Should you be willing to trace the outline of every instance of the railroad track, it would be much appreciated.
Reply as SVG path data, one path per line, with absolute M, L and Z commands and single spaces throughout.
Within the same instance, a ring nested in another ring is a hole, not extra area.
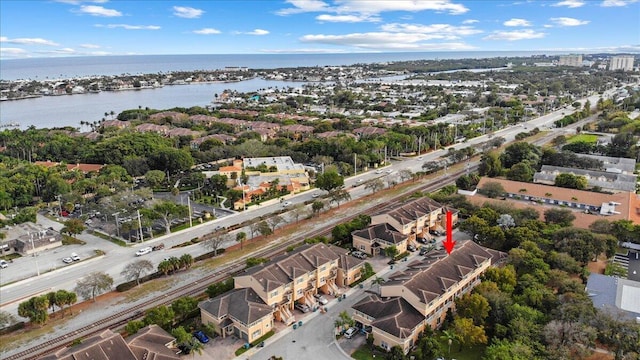
M 3 358 L 7 360 L 13 360 L 34 358 L 46 355 L 68 346 L 78 339 L 87 338 L 108 329 L 117 328 L 126 325 L 129 321 L 139 318 L 144 314 L 144 310 L 157 306 L 169 304 L 180 297 L 200 295 L 210 284 L 227 279 L 244 270 L 246 266 L 242 258 L 206 276 L 200 280 L 166 292 L 164 296 L 146 301 L 122 311 L 117 312 L 90 325 L 85 326 L 69 333 L 44 342 L 22 351 Z M 308 238 L 330 235 L 332 226 L 328 226 L 321 229 L 313 230 L 297 236 L 269 248 L 258 251 L 251 256 L 270 258 L 283 252 L 289 246 L 299 243 Z M 454 182 L 460 176 L 469 171 L 475 171 L 479 165 L 475 164 L 466 169 L 454 172 L 423 185 L 412 188 L 410 192 L 421 191 L 432 191 Z M 407 194 L 403 193 L 385 202 L 367 208 L 340 219 L 343 222 L 350 221 L 362 213 L 374 214 L 387 209 L 394 209 L 404 202 Z

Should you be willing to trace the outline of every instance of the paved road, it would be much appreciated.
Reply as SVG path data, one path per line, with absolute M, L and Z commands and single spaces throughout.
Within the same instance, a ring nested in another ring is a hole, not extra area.
M 17 305 L 22 300 L 41 293 L 60 289 L 73 290 L 78 279 L 92 271 L 105 272 L 112 276 L 116 284 L 126 281 L 120 274 L 123 268 L 131 261 L 137 259 L 134 254 L 137 248 L 162 242 L 166 246 L 164 250 L 145 255 L 144 259 L 151 260 L 155 267 L 164 257 L 177 256 L 188 253 L 195 257 L 207 251 L 202 245 L 197 245 L 175 249 L 169 249 L 174 245 L 182 243 L 209 233 L 219 226 L 227 227 L 282 210 L 282 204 L 276 199 L 238 213 L 181 231 L 129 247 L 121 247 L 83 233 L 78 237 L 88 243 L 84 246 L 66 246 L 62 249 L 41 253 L 36 257 L 26 257 L 15 260 L 7 269 L 1 269 L 0 277 L 0 310 L 17 313 Z M 448 148 L 422 155 L 420 159 L 408 159 L 393 162 L 390 166 L 383 168 L 384 172 L 379 174 L 372 170 L 345 180 L 345 185 L 353 200 L 370 193 L 364 186 L 352 186 L 381 176 L 386 181 L 397 180 L 399 170 L 407 169 L 413 172 L 422 171 L 422 163 L 436 159 L 445 154 Z M 527 128 L 552 126 L 553 122 L 573 112 L 573 108 L 559 110 L 528 122 Z M 86 259 L 93 255 L 96 249 L 105 251 L 106 255 L 64 266 L 61 259 L 76 251 L 81 257 Z M 323 194 L 322 190 L 312 190 L 304 193 L 285 197 L 292 204 L 289 208 L 313 199 L 312 194 L 317 193 Z M 503 137 L 508 141 L 514 140 L 516 134 L 525 131 L 522 125 L 510 127 L 496 132 L 493 135 Z M 465 143 L 453 145 L 449 147 L 457 149 L 477 145 L 488 140 L 487 135 L 469 140 Z M 61 224 L 45 220 L 39 217 L 39 221 L 44 222 L 46 227 L 62 228 Z M 233 236 L 221 247 L 226 247 L 236 243 Z M 594 105 L 601 95 L 593 95 L 589 99 Z M 609 97 L 615 92 L 609 89 L 602 97 Z M 247 229 L 240 229 L 247 233 L 251 232 Z M 41 276 L 36 276 L 39 270 Z

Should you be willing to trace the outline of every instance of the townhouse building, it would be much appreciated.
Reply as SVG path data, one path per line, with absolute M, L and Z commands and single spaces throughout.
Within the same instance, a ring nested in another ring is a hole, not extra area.
M 353 317 L 359 327 L 363 327 L 373 335 L 374 344 L 388 350 L 395 346 L 400 346 L 406 354 L 415 345 L 426 326 L 437 328 L 443 321 L 449 308 L 454 310 L 456 298 L 471 291 L 481 281 L 480 277 L 490 266 L 500 263 L 507 255 L 501 252 L 485 248 L 471 241 L 459 241 L 449 256 L 442 250 L 433 252 L 422 259 L 416 260 L 409 264 L 406 269 L 392 275 L 380 288 L 379 294 L 372 293 L 352 307 L 355 311 Z
M 319 307 L 313 295 L 320 293 L 338 295 L 341 287 L 349 286 L 361 278 L 364 267 L 364 261 L 349 255 L 349 251 L 332 245 L 320 243 L 303 245 L 289 253 L 276 257 L 267 263 L 247 269 L 245 273 L 234 278 L 235 289 L 229 292 L 199 304 L 203 324 L 211 324 L 217 333 L 224 337 L 234 335 L 248 342 L 252 342 L 274 328 L 274 321 L 281 321 L 288 325 L 295 322 L 293 310 L 296 303 L 304 304 L 315 310 Z
M 444 232 L 446 225 L 446 212 L 451 211 L 453 224 L 458 222 L 458 210 L 443 205 L 427 197 L 423 197 L 411 201 L 393 210 L 379 214 L 371 216 L 371 225 L 364 229 L 352 232 L 353 242 L 353 247 L 373 256 L 378 255 L 381 251 L 390 246 L 396 246 L 399 253 L 406 252 L 408 244 L 416 244 L 419 239 L 427 239 L 431 237 L 430 232 Z

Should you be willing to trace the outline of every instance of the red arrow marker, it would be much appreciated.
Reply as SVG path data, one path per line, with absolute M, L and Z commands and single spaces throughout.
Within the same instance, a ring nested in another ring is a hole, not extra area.
M 446 222 L 447 220 L 446 229 L 446 241 L 443 242 L 443 245 L 449 256 L 456 243 L 457 242 L 452 239 L 452 213 L 449 211 L 447 211 L 446 216 Z

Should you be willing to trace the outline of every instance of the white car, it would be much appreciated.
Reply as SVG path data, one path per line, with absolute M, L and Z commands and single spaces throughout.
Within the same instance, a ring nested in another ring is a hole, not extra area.
M 152 248 L 150 247 L 145 247 L 140 249 L 134 254 L 137 256 L 142 256 L 152 252 Z
M 71 255 L 71 259 L 74 261 L 78 261 L 81 260 L 78 254 L 76 253 L 72 253 Z
M 67 264 L 72 263 L 73 261 L 71 257 L 66 257 L 62 259 L 63 262 Z
M 383 172 L 380 168 L 378 171 L 377 169 L 375 173 L 377 174 L 381 174 Z
M 6 268 L 8 267 L 8 263 L 4 260 L 0 260 L 0 268 Z
M 313 296 L 315 297 L 315 298 L 320 304 L 325 305 L 329 302 L 328 301 L 325 297 L 320 294 L 317 294 Z
M 357 330 L 355 327 L 351 327 L 344 333 L 345 338 L 350 339 L 356 334 Z
M 318 193 L 314 193 L 312 196 L 312 198 L 318 198 L 320 195 Z

